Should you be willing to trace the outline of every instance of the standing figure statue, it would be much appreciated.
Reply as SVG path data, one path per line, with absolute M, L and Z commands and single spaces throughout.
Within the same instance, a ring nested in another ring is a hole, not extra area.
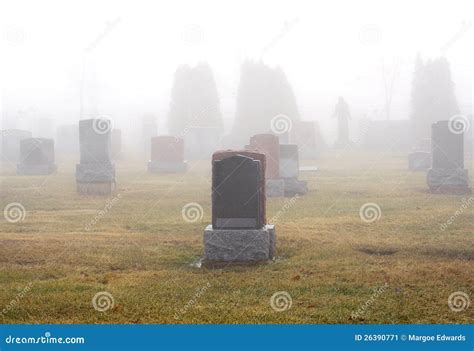
M 351 118 L 348 104 L 344 101 L 343 97 L 339 97 L 338 101 L 335 107 L 334 114 L 333 112 L 332 118 L 337 117 L 338 123 L 338 138 L 336 142 L 336 147 L 344 147 L 351 143 L 349 139 L 349 125 L 348 127 L 349 119 Z

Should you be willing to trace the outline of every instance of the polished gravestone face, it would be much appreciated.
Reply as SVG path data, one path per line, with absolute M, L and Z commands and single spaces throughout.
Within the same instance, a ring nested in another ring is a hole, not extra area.
M 88 120 L 83 120 L 79 121 L 80 156 L 80 164 L 111 164 L 111 134 L 110 121 L 106 119 L 90 119 Z
M 280 177 L 285 178 L 298 178 L 299 172 L 299 163 L 298 150 L 298 146 L 294 144 L 282 144 L 278 147 L 280 147 L 280 166 L 279 164 L 280 169 L 279 174 L 280 172 Z
M 261 162 L 252 158 L 241 155 L 235 155 L 219 160 L 213 161 L 212 172 L 212 224 L 214 229 L 259 229 L 263 227 L 263 211 L 261 197 L 263 196 L 261 186 L 261 180 L 263 176 Z
M 29 138 L 21 141 L 20 148 L 21 159 L 23 164 L 28 165 L 38 165 L 53 164 L 55 159 L 54 150 L 54 142 L 52 139 L 38 138 Z
M 266 166 L 266 158 L 265 154 L 253 151 L 245 150 L 223 150 L 215 152 L 212 156 L 212 161 L 221 160 L 232 156 L 239 155 L 251 158 L 252 159 L 260 161 L 261 170 L 261 174 L 264 175 Z M 266 224 L 266 208 L 265 181 L 265 177 L 261 175 L 260 180 L 260 188 L 261 194 L 260 198 L 261 218 L 261 223 Z
M 464 168 L 464 145 L 463 134 L 457 134 L 450 131 L 449 126 L 449 121 L 440 121 L 432 125 L 432 168 L 437 169 L 449 169 Z
M 184 156 L 184 140 L 180 138 L 176 138 L 172 136 L 159 136 L 151 139 L 151 160 L 159 162 L 183 162 Z
M 250 138 L 250 142 L 248 146 L 249 150 L 256 150 L 261 152 L 266 155 L 266 166 L 265 179 L 275 179 L 279 178 L 279 140 L 277 136 L 270 134 L 258 134 Z

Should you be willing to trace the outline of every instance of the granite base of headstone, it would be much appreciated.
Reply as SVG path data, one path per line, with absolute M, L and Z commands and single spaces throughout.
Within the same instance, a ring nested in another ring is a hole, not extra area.
M 265 189 L 263 184 L 265 165 L 265 155 L 260 153 L 248 152 L 245 156 L 229 150 L 216 152 L 213 156 L 212 167 L 212 224 L 207 226 L 204 231 L 204 249 L 203 264 L 207 266 L 214 266 L 234 264 L 251 264 L 269 261 L 275 257 L 276 238 L 274 226 L 265 224 Z
M 409 154 L 408 155 L 408 169 L 411 171 L 427 171 L 431 166 L 431 154 L 428 152 L 421 151 L 417 151 Z
M 20 156 L 21 162 L 17 164 L 17 175 L 48 175 L 54 173 L 57 169 L 55 164 L 54 143 L 53 139 L 37 138 L 29 138 L 21 140 L 20 145 Z
M 260 229 L 213 229 L 213 225 L 208 225 L 204 232 L 204 262 L 211 264 L 215 262 L 250 263 L 254 263 L 271 260 L 275 257 L 275 248 L 276 244 L 275 229 L 274 225 L 266 225 Z
M 76 165 L 76 175 L 77 193 L 84 195 L 109 195 L 114 192 L 116 187 L 115 176 L 115 166 L 111 161 L 111 136 L 110 132 L 111 126 L 110 121 L 106 119 L 91 119 L 87 120 L 80 120 L 79 125 L 80 155 L 80 163 Z
M 471 193 L 471 190 L 469 186 L 469 175 L 467 169 L 434 169 L 432 168 L 428 170 L 427 177 L 427 183 L 431 192 L 436 193 L 453 193 L 464 194 Z

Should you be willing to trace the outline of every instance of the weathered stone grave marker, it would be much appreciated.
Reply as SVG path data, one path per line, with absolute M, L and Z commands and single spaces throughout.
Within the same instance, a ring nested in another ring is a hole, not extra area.
M 111 150 L 111 122 L 107 119 L 96 119 L 80 120 L 79 125 L 80 155 L 80 163 L 76 165 L 76 176 L 77 190 L 79 194 L 102 195 L 110 195 L 115 189 L 115 166 L 111 161 L 110 148 Z
M 47 175 L 56 172 L 54 144 L 54 140 L 43 138 L 30 138 L 24 139 L 20 142 L 20 163 L 17 164 L 17 175 Z

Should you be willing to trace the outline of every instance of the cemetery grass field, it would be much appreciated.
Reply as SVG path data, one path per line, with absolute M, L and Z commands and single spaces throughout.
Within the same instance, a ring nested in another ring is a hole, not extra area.
M 408 172 L 406 154 L 330 151 L 318 161 L 302 161 L 302 165 L 316 164 L 320 169 L 315 173 L 301 173 L 299 178 L 308 181 L 309 194 L 295 198 L 270 198 L 267 202 L 267 218 L 277 225 L 277 257 L 276 262 L 255 266 L 226 267 L 219 269 L 199 268 L 197 264 L 202 253 L 203 230 L 211 220 L 210 161 L 189 162 L 190 171 L 183 175 L 154 175 L 146 173 L 146 162 L 117 161 L 117 194 L 107 198 L 79 196 L 75 192 L 74 160 L 58 160 L 58 173 L 47 177 L 16 177 L 13 168 L 3 169 L 1 176 L 1 206 L 17 201 L 25 207 L 26 215 L 23 221 L 11 223 L 0 217 L 0 323 L 324 323 L 473 323 L 474 307 L 456 313 L 448 307 L 448 297 L 455 292 L 464 292 L 474 301 L 474 248 L 473 243 L 474 203 L 462 211 L 463 198 L 467 202 L 472 195 L 433 195 L 428 192 L 424 172 Z M 104 312 L 96 311 L 91 304 L 94 294 L 107 290 L 113 297 L 114 307 Z M 285 290 L 291 297 L 293 303 L 284 312 L 277 312 L 269 305 L 272 294 Z M 380 205 L 381 215 L 377 221 L 367 223 L 360 219 L 359 210 L 366 202 Z M 183 220 L 182 207 L 189 203 L 199 203 L 203 209 L 203 217 L 194 223 Z M 470 160 L 466 165 L 472 180 L 473 168 Z M 452 223 L 443 227 L 453 215 Z

